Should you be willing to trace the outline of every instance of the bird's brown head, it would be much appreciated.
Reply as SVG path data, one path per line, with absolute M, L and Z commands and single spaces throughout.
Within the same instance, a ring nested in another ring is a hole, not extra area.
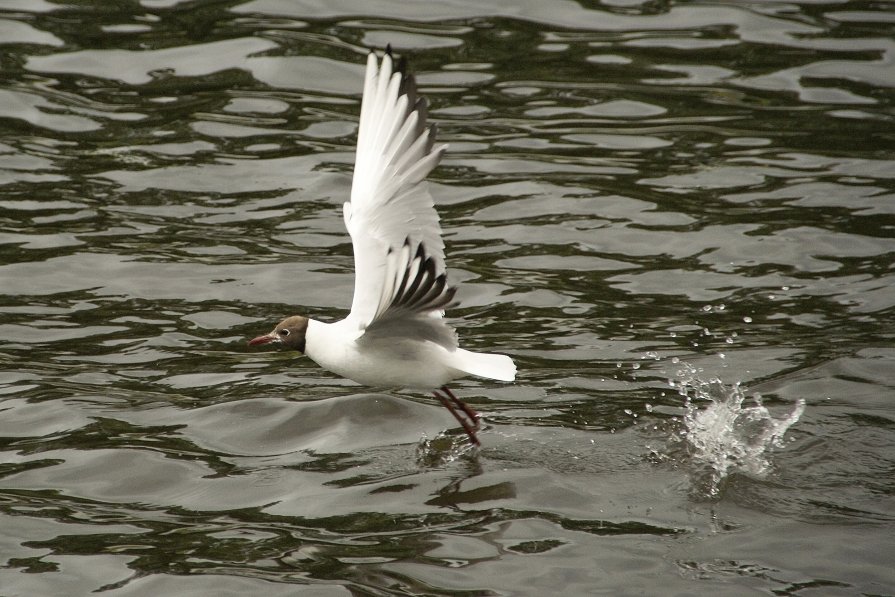
M 285 319 L 281 322 L 268 334 L 256 337 L 247 343 L 251 346 L 261 345 L 271 343 L 276 343 L 283 347 L 296 349 L 304 354 L 306 341 L 306 333 L 308 325 L 308 318 L 301 316 L 292 316 Z

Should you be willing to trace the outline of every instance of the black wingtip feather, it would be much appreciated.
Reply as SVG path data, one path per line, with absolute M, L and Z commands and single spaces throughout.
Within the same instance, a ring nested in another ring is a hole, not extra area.
M 408 72 L 408 61 L 406 56 L 401 56 L 394 68 L 393 72 L 401 74 L 401 82 L 399 88 L 399 96 L 404 95 L 408 95 L 408 113 L 414 111 L 421 111 L 420 116 L 420 122 L 425 123 L 427 112 L 427 103 L 420 103 L 426 98 L 419 98 L 415 75 Z M 385 48 L 385 54 L 389 56 L 393 61 L 395 61 L 390 43 Z
M 428 130 L 428 135 L 426 143 L 425 152 L 428 155 L 431 151 L 433 147 L 437 137 L 437 133 L 438 129 L 436 124 L 432 124 Z
M 424 313 L 439 310 L 451 303 L 456 290 L 448 286 L 446 273 L 436 274 L 436 261 L 427 255 L 423 243 L 418 243 L 413 258 L 409 259 L 397 288 L 394 294 L 389 308 L 398 310 Z M 410 278 L 414 264 L 418 264 L 416 273 Z M 405 246 L 410 244 L 410 239 L 406 239 Z
M 392 302 L 393 304 L 401 298 L 404 293 L 409 280 L 408 279 L 410 272 L 410 265 L 408 262 L 405 267 L 401 280 L 393 296 Z M 405 239 L 404 247 L 410 247 L 410 241 L 409 237 Z M 389 251 L 391 254 L 391 249 Z
M 413 280 L 409 279 L 411 268 L 414 261 L 419 260 L 422 262 L 425 258 L 424 250 L 421 243 L 417 247 L 416 255 L 406 265 L 401 280 L 393 296 L 392 305 L 399 305 L 404 303 L 412 290 L 407 287 L 410 282 L 411 288 L 417 283 L 421 269 L 417 273 L 417 278 Z M 406 237 L 404 243 L 404 247 L 411 246 L 410 238 Z
M 414 105 L 414 109 L 418 114 L 418 118 L 417 120 L 415 134 L 417 138 L 425 132 L 428 115 L 428 102 L 425 97 L 420 97 Z
M 410 74 L 403 77 L 398 95 L 406 95 L 408 99 L 408 106 L 405 118 L 415 109 L 418 101 L 416 81 L 414 75 Z
M 434 260 L 430 258 L 424 262 L 425 274 L 421 279 L 419 286 L 412 296 L 408 297 L 408 302 L 412 304 L 420 304 L 425 305 L 426 298 L 437 283 L 437 279 Z
M 446 310 L 447 309 L 461 305 L 459 301 L 453 301 L 457 291 L 457 287 L 449 287 L 444 296 L 444 306 L 441 308 Z
M 447 283 L 445 274 L 441 274 L 430 287 L 427 292 L 421 296 L 417 302 L 422 306 L 426 308 L 437 308 L 438 303 L 440 303 L 440 298 L 444 290 Z
M 415 304 L 416 300 L 417 292 L 423 283 L 426 277 L 434 279 L 435 270 L 433 261 L 427 258 L 422 263 L 417 273 L 409 288 L 405 291 L 404 296 L 396 298 L 395 304 L 400 306 Z M 428 290 L 430 282 L 424 288 Z

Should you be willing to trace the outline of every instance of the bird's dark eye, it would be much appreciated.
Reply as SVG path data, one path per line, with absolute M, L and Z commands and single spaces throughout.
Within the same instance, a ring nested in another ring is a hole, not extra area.
M 279 335 L 284 336 L 288 336 L 290 332 L 289 331 L 289 330 L 284 328 L 284 329 L 279 330 Z

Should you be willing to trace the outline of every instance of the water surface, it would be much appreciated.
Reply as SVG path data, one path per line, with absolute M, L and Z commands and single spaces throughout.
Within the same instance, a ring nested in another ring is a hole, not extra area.
M 71 3 L 0 1 L 0 429 L 0 593 L 5 595 L 160 594 L 370 595 L 711 594 L 845 595 L 894 593 L 895 273 L 893 10 L 880 3 L 398 2 L 307 1 Z M 244 342 L 293 312 L 338 319 L 351 303 L 353 260 L 340 209 L 348 196 L 365 55 L 388 44 L 409 57 L 449 152 L 430 182 L 444 228 L 449 268 L 463 304 L 449 313 L 467 348 L 510 353 L 520 366 L 517 384 L 459 381 L 455 391 L 485 415 L 481 452 L 469 453 L 450 414 L 426 394 L 362 389 L 295 355 L 247 349 Z M 751 455 L 737 451 L 805 404 L 803 413 Z

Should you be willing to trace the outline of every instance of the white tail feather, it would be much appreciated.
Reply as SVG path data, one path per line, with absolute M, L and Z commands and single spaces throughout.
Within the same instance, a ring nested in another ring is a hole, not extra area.
M 458 349 L 454 352 L 455 360 L 454 367 L 469 374 L 490 379 L 505 381 L 514 381 L 516 373 L 516 366 L 510 357 L 503 355 L 487 353 L 476 353 L 462 349 Z

